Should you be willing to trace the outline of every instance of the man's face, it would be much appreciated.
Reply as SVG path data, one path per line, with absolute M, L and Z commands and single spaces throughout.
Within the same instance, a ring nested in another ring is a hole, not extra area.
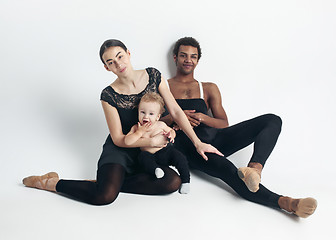
M 196 47 L 181 45 L 179 48 L 178 55 L 176 56 L 175 54 L 174 58 L 175 64 L 176 62 L 177 70 L 179 72 L 186 75 L 192 73 L 196 67 L 198 63 L 198 51 Z

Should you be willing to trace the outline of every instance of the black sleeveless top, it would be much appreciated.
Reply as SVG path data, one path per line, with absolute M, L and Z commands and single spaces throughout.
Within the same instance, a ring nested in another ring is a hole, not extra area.
M 158 89 L 161 82 L 161 73 L 157 69 L 153 68 L 146 68 L 146 71 L 149 76 L 149 81 L 146 87 L 140 93 L 128 95 L 122 94 L 117 93 L 111 86 L 108 86 L 102 91 L 100 99 L 108 103 L 117 109 L 121 122 L 122 127 L 122 131 L 125 135 L 130 131 L 131 127 L 138 122 L 138 111 L 137 107 L 139 103 L 141 98 L 145 93 L 150 92 L 154 92 L 158 93 Z M 140 152 L 140 148 L 125 148 L 119 147 L 114 144 L 110 135 L 109 134 L 103 147 L 102 153 L 98 162 L 98 168 L 99 168 L 106 164 L 112 163 L 121 165 L 125 168 L 127 173 L 133 173 L 137 171 L 137 157 Z
M 196 112 L 200 112 L 206 115 L 208 111 L 207 106 L 203 98 L 196 98 L 194 99 L 176 99 L 176 100 L 180 107 L 184 110 L 195 110 Z M 210 127 L 202 123 L 198 126 L 193 128 L 196 134 L 199 138 L 202 141 L 206 143 L 211 143 L 215 136 L 217 132 L 217 129 L 215 128 Z M 184 133 L 184 132 L 180 130 L 180 131 L 177 132 L 177 138 L 182 138 L 187 141 L 187 137 Z
M 153 68 L 145 68 L 149 76 L 149 82 L 144 90 L 137 94 L 126 95 L 117 93 L 111 86 L 108 86 L 102 91 L 100 99 L 108 103 L 117 109 L 119 114 L 122 126 L 122 130 L 124 134 L 128 133 L 133 125 L 135 125 L 138 121 L 138 111 L 137 107 L 139 103 L 141 98 L 145 93 L 150 92 L 158 92 L 158 88 L 161 82 L 161 73 L 157 69 Z
M 206 115 L 208 114 L 208 111 L 207 106 L 203 98 L 194 98 L 192 99 L 175 99 L 178 104 L 181 108 L 183 110 L 195 110 L 196 112 L 200 112 Z M 211 143 L 213 139 L 214 139 L 218 129 L 210 127 L 202 123 L 198 126 L 193 128 L 193 129 L 198 137 L 201 141 L 207 143 Z M 191 142 L 190 140 L 185 134 L 182 130 L 180 130 L 176 132 L 175 144 L 174 144 L 180 151 L 184 144 L 184 146 L 185 146 L 187 142 Z M 169 114 L 169 113 L 166 108 L 165 113 L 161 116 L 165 116 Z M 183 145 L 181 146 L 178 145 Z

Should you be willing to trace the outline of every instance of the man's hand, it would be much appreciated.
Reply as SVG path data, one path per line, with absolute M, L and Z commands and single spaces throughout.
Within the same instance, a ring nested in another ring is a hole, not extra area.
M 203 120 L 208 116 L 200 112 L 189 112 L 187 116 L 192 119 L 198 123 L 198 126 L 201 122 L 205 121 Z
M 197 126 L 202 122 L 198 119 L 200 119 L 200 117 L 195 117 L 198 116 L 199 116 L 200 113 L 196 113 L 196 110 L 184 110 L 184 112 L 186 115 L 192 127 L 196 127 Z
M 202 121 L 208 116 L 200 112 L 196 112 L 195 110 L 184 110 L 184 112 L 186 115 L 190 123 L 193 128 L 199 126 Z M 173 127 L 174 130 L 176 131 L 181 130 L 179 126 L 176 123 Z

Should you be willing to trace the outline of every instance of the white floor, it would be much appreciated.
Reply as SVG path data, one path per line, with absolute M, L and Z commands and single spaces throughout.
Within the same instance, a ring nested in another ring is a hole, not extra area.
M 0 238 L 8 240 L 15 239 L 97 239 L 101 238 L 126 239 L 247 239 L 332 239 L 333 229 L 332 217 L 336 212 L 334 201 L 336 197 L 332 181 L 312 168 L 307 167 L 298 172 L 296 167 L 292 169 L 283 168 L 280 159 L 272 158 L 263 174 L 263 183 L 273 190 L 281 194 L 297 197 L 313 196 L 318 200 L 319 205 L 314 215 L 306 219 L 300 219 L 290 214 L 246 201 L 235 194 L 226 184 L 197 172 L 192 173 L 191 193 L 187 195 L 176 193 L 165 196 L 144 196 L 121 193 L 116 201 L 112 205 L 97 207 L 81 203 L 53 193 L 24 187 L 21 183 L 21 178 L 31 173 L 38 174 L 51 170 L 57 170 L 62 177 L 70 178 L 72 171 L 75 178 L 85 179 L 95 177 L 90 164 L 76 166 L 70 162 L 72 156 L 68 155 L 58 162 L 46 163 L 46 159 L 30 159 L 25 162 L 21 161 L 25 168 L 19 167 L 14 163 L 7 167 L 3 168 L 4 172 L 1 176 L 2 187 L 0 211 L 1 211 L 0 222 L 1 229 Z M 249 149 L 232 156 L 233 162 L 239 162 L 238 159 L 248 154 Z M 28 153 L 12 152 L 13 155 L 23 157 Z M 56 156 L 65 152 L 56 150 Z M 317 179 L 313 174 L 319 174 Z M 51 155 L 51 159 L 57 158 Z M 16 161 L 14 157 L 10 160 Z
M 284 121 L 282 132 L 277 145 L 270 157 L 263 172 L 262 183 L 274 192 L 294 197 L 315 197 L 319 204 L 314 215 L 306 219 L 300 219 L 286 213 L 246 201 L 237 196 L 225 183 L 193 171 L 191 182 L 191 193 L 187 195 L 173 194 L 165 196 L 144 196 L 121 193 L 115 202 L 109 206 L 97 207 L 81 203 L 52 193 L 24 187 L 21 182 L 22 178 L 29 175 L 41 174 L 51 171 L 57 171 L 62 178 L 71 179 L 95 179 L 96 165 L 107 131 L 99 105 L 95 107 L 90 106 L 90 110 L 72 107 L 75 103 L 53 105 L 55 100 L 40 102 L 38 97 L 11 101 L 2 109 L 11 113 L 2 117 L 1 128 L 2 137 L 1 170 L 0 239 L 12 240 L 23 239 L 79 239 L 83 240 L 98 238 L 127 239 L 236 239 L 332 239 L 333 229 L 333 217 L 336 213 L 335 202 L 336 196 L 334 175 L 335 163 L 333 156 L 332 136 L 327 132 L 318 130 L 310 133 L 314 138 L 306 140 L 295 134 L 302 128 L 306 130 L 306 126 L 291 128 L 291 113 L 282 116 Z M 251 152 L 250 147 L 230 157 L 237 167 L 246 166 Z M 318 141 L 317 136 L 324 136 L 325 141 Z M 23 105 L 19 110 L 15 109 L 19 104 Z M 44 105 L 53 106 L 48 108 Z
M 72 104 L 47 108 L 40 101 L 27 99 L 21 103 L 13 100 L 6 105 L 12 112 L 2 117 L 1 125 L 2 140 L 0 181 L 1 185 L 0 224 L 0 239 L 12 240 L 23 239 L 79 239 L 83 240 L 97 238 L 131 239 L 230 239 L 234 237 L 240 239 L 332 239 L 333 229 L 333 217 L 336 213 L 335 202 L 336 196 L 334 175 L 335 163 L 332 157 L 334 153 L 332 139 L 327 132 L 321 133 L 328 142 L 314 140 L 305 142 L 304 139 L 298 142 L 293 129 L 289 129 L 290 121 L 284 121 L 282 133 L 277 145 L 267 163 L 263 172 L 262 183 L 274 192 L 294 197 L 315 197 L 318 201 L 319 205 L 314 215 L 306 219 L 299 219 L 283 212 L 245 201 L 238 196 L 222 182 L 199 173 L 192 173 L 191 193 L 187 195 L 173 194 L 165 196 L 145 196 L 120 193 L 118 198 L 112 205 L 100 207 L 91 206 L 52 193 L 24 187 L 21 182 L 22 178 L 29 175 L 40 174 L 50 171 L 57 171 L 62 178 L 79 179 L 95 179 L 96 165 L 107 131 L 103 117 L 99 107 L 90 109 L 95 117 L 91 116 L 85 109 L 74 109 Z M 230 157 L 237 167 L 246 165 L 251 153 L 250 147 Z M 15 108 L 19 103 L 24 106 L 19 110 Z M 283 115 L 284 120 L 289 118 Z

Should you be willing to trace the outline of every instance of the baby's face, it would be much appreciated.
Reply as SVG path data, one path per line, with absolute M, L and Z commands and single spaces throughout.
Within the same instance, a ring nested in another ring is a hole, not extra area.
M 152 122 L 150 123 L 153 124 L 160 119 L 160 106 L 158 103 L 154 102 L 140 102 L 138 109 L 138 118 L 141 125 L 142 125 L 148 122 Z

